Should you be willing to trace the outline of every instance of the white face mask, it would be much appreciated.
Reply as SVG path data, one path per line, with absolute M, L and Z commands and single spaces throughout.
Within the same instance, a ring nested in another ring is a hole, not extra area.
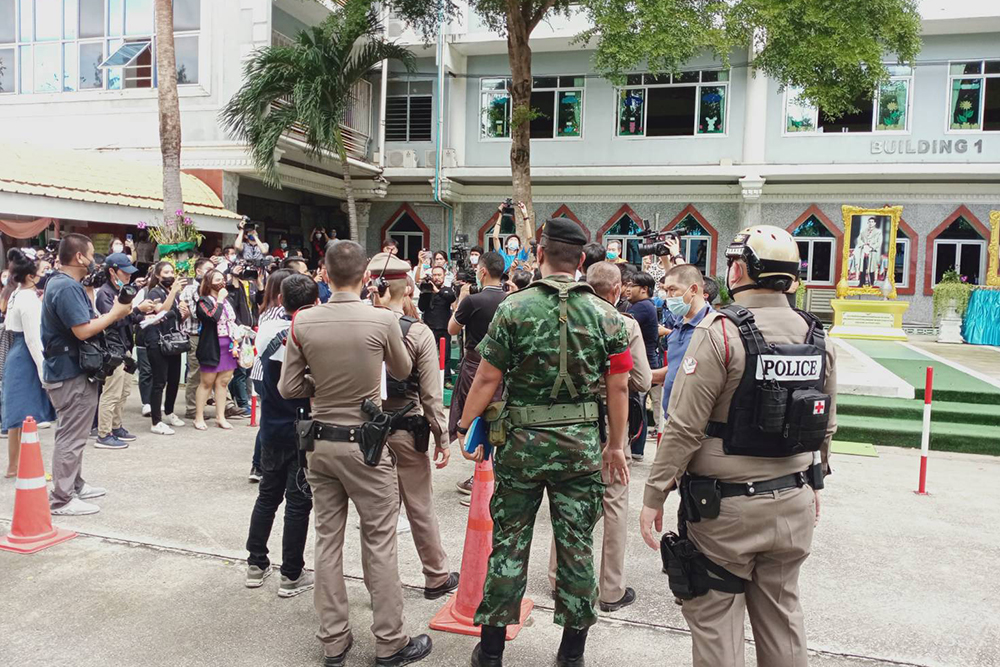
M 122 253 L 124 249 L 123 243 L 118 242 L 114 242 L 111 246 L 112 253 Z
M 519 244 L 516 242 L 509 242 L 506 247 L 507 247 L 508 252 L 512 252 L 510 253 L 516 252 L 519 248 Z
M 480 259 L 479 255 L 470 255 L 470 264 L 474 266 L 478 265 L 479 259 Z

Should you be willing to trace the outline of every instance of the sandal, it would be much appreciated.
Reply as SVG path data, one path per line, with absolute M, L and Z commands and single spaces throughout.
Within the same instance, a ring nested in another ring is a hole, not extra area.
M 202 431 L 206 431 L 208 427 L 205 423 L 199 423 L 195 422 L 193 425 L 196 430 Z
M 227 422 L 228 423 L 217 423 L 217 426 L 222 429 L 227 430 L 232 430 L 233 426 Z

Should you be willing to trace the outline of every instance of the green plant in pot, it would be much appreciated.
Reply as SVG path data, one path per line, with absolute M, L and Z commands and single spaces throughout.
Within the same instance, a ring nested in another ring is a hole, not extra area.
M 953 308 L 961 318 L 966 311 L 974 286 L 969 283 L 966 276 L 962 276 L 953 268 L 944 273 L 941 280 L 933 289 L 933 297 L 934 313 L 936 318 L 946 313 Z

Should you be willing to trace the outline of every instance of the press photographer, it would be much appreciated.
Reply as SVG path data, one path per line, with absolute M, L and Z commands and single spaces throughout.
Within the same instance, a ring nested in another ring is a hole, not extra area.
M 46 283 L 41 319 L 42 339 L 45 353 L 44 370 L 45 385 L 57 415 L 52 471 L 53 483 L 50 499 L 51 512 L 56 515 L 83 515 L 98 513 L 101 508 L 85 501 L 105 495 L 106 490 L 86 484 L 82 476 L 82 457 L 98 403 L 98 384 L 89 381 L 80 364 L 80 343 L 100 334 L 113 324 L 133 312 L 131 304 L 117 300 L 106 314 L 98 316 L 81 282 L 85 276 L 97 273 L 93 245 L 89 238 L 80 234 L 70 233 L 63 238 L 59 246 L 60 270 L 53 273 Z
M 446 386 L 451 380 L 452 374 L 450 355 L 451 336 L 448 332 L 448 324 L 451 317 L 452 304 L 456 301 L 457 297 L 453 289 L 445 285 L 445 268 L 440 266 L 434 266 L 430 273 L 430 277 L 423 280 L 419 283 L 420 295 L 418 303 L 418 307 L 422 314 L 424 323 L 431 329 L 435 337 L 436 345 L 440 346 L 440 340 L 444 338 L 446 354 L 445 375 Z
M 130 314 L 111 325 L 105 332 L 105 343 L 113 355 L 121 357 L 123 361 L 106 377 L 99 401 L 98 414 L 98 437 L 95 447 L 106 449 L 124 449 L 137 438 L 124 428 L 122 420 L 124 408 L 132 385 L 131 374 L 136 370 L 136 362 L 130 354 L 134 338 L 134 329 L 144 315 L 156 308 L 152 301 L 145 300 L 132 308 Z M 114 253 L 107 256 L 102 267 L 104 282 L 97 291 L 95 301 L 98 312 L 105 314 L 110 312 L 124 290 L 125 298 L 135 297 L 137 289 L 129 284 L 134 273 L 138 270 L 132 263 L 128 256 L 122 253 Z
M 242 221 L 238 225 L 238 233 L 233 246 L 244 260 L 257 260 L 262 259 L 267 253 L 268 249 L 267 244 L 260 241 L 258 234 L 256 223 L 252 222 L 248 217 L 244 216 Z
M 230 267 L 229 282 L 227 286 L 228 297 L 236 316 L 236 324 L 248 329 L 252 329 L 257 326 L 259 311 L 259 302 L 258 295 L 261 285 L 262 268 L 265 264 L 263 258 L 259 260 L 241 261 Z M 228 389 L 234 400 L 245 417 L 250 415 L 249 369 L 237 365 Z

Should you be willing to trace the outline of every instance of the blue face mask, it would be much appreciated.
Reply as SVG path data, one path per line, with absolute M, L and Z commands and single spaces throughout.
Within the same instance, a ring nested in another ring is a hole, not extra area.
M 670 312 L 676 316 L 681 317 L 687 317 L 693 304 L 685 302 L 682 296 L 673 297 L 668 296 L 665 301 L 665 305 Z
M 610 251 L 607 251 L 606 256 L 607 260 L 613 261 L 617 259 L 619 255 L 619 253 Z

